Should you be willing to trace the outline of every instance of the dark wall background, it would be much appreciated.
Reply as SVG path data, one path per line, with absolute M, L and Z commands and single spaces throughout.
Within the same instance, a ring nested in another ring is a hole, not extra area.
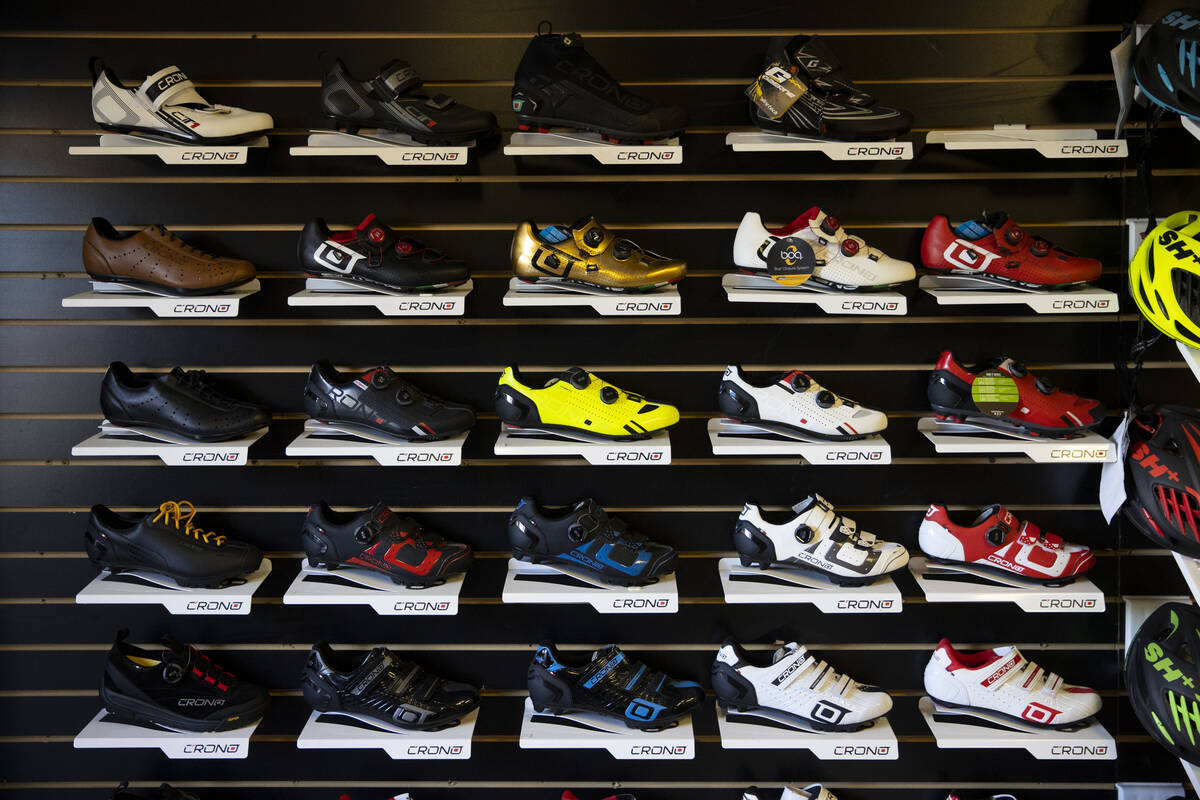
M 915 259 L 922 227 L 937 212 L 959 219 L 1002 207 L 1033 231 L 1105 260 L 1104 286 L 1120 287 L 1126 260 L 1122 219 L 1145 214 L 1131 162 L 1047 161 L 1026 153 L 951 153 L 927 147 L 911 162 L 835 164 L 817 155 L 732 154 L 722 136 L 746 124 L 742 94 L 771 32 L 822 31 L 854 76 L 886 100 L 914 109 L 920 129 L 1019 122 L 1105 128 L 1116 115 L 1108 52 L 1136 10 L 1115 2 L 822 3 L 618 2 L 338 3 L 161 5 L 140 0 L 118 4 L 30 3 L 6 8 L 0 47 L 0 567 L 0 791 L 35 799 L 100 797 L 120 779 L 186 784 L 206 798 L 380 798 L 410 787 L 421 800 L 552 798 L 566 785 L 590 799 L 618 781 L 647 799 L 734 798 L 743 785 L 824 780 L 845 798 L 934 799 L 960 787 L 1066 799 L 1114 795 L 1114 781 L 1181 780 L 1178 764 L 1151 742 L 1130 713 L 1120 679 L 1123 595 L 1186 592 L 1172 561 L 1129 529 L 1106 526 L 1096 506 L 1097 466 L 1033 466 L 1020 459 L 940 456 L 915 432 L 929 366 L 944 347 L 966 359 L 1013 354 L 1066 388 L 1124 405 L 1111 364 L 1133 332 L 1132 303 L 1120 315 L 1053 317 L 1006 309 L 941 309 L 914 292 L 906 319 L 832 318 L 783 306 L 729 305 L 719 286 L 738 221 L 751 208 L 780 223 L 817 203 L 889 253 Z M 704 680 L 719 641 L 730 633 L 749 643 L 800 638 L 844 670 L 893 692 L 900 761 L 821 763 L 802 751 L 722 751 L 711 701 L 696 715 L 699 757 L 691 762 L 615 762 L 607 754 L 522 751 L 515 744 L 529 647 L 544 637 L 581 650 L 614 640 L 671 673 Z M 929 606 L 905 576 L 902 616 L 824 616 L 806 606 L 723 606 L 715 568 L 743 500 L 785 507 L 810 490 L 820 491 L 868 529 L 916 548 L 916 526 L 931 499 L 966 507 L 1001 501 L 1021 515 L 1102 552 L 1095 579 L 1109 597 L 1106 614 L 1028 616 L 1009 606 Z M 317 124 L 318 52 L 340 55 L 363 76 L 394 56 L 410 60 L 436 90 L 497 111 L 507 129 L 510 76 L 538 19 L 583 32 L 590 50 L 619 77 L 649 95 L 687 103 L 692 118 L 681 168 L 603 169 L 584 159 L 509 159 L 487 144 L 465 170 L 387 168 L 370 159 L 291 158 L 286 150 Z M 97 709 L 96 685 L 112 633 L 126 625 L 141 642 L 167 631 L 212 651 L 240 674 L 267 682 L 277 697 L 244 762 L 169 762 L 156 751 L 73 751 L 70 740 Z M 448 673 L 486 684 L 487 692 L 470 762 L 392 762 L 379 751 L 298 751 L 293 744 L 307 713 L 294 684 L 309 644 L 318 640 L 395 646 Z M 1103 722 L 1120 742 L 1117 762 L 1038 762 L 1018 751 L 939 753 L 916 709 L 924 660 L 942 635 L 961 643 L 1019 643 L 1033 659 L 1104 694 Z M 277 564 L 248 618 L 172 618 L 156 607 L 74 606 L 73 595 L 93 575 L 80 544 L 90 504 L 145 510 L 168 498 L 189 498 L 205 511 L 203 525 L 258 541 Z M 383 499 L 481 551 L 454 620 L 386 619 L 365 608 L 282 607 L 280 597 L 299 565 L 298 526 L 305 507 L 318 497 L 349 507 Z M 590 494 L 649 533 L 684 550 L 676 617 L 600 616 L 583 607 L 501 607 L 506 515 L 523 493 L 559 503 Z M 246 469 L 167 468 L 150 461 L 72 459 L 69 448 L 95 428 L 99 377 L 113 358 L 146 369 L 202 366 L 272 406 L 278 419 Z M 485 412 L 460 469 L 383 469 L 364 461 L 298 461 L 283 454 L 301 424 L 300 391 L 309 363 L 324 356 L 344 365 L 393 364 L 433 391 L 472 402 Z M 680 405 L 686 418 L 672 434 L 676 461 L 662 470 L 588 468 L 582 461 L 494 458 L 493 380 L 509 361 L 536 373 L 581 363 L 630 388 Z M 510 231 L 521 218 L 565 222 L 590 213 L 654 249 L 689 259 L 682 317 L 631 322 L 502 308 Z M 387 320 L 370 311 L 290 309 L 284 298 L 300 286 L 293 242 L 309 216 L 353 226 L 367 211 L 473 261 L 478 283 L 464 320 Z M 833 389 L 890 412 L 891 467 L 809 468 L 782 460 L 712 457 L 704 431 L 721 368 L 734 359 L 751 368 L 807 367 Z M 86 62 L 100 54 L 131 84 L 167 63 L 179 64 L 211 100 L 272 112 L 278 127 L 270 149 L 242 168 L 168 168 L 149 158 L 68 158 L 68 145 L 93 142 Z M 60 298 L 85 288 L 77 251 L 91 215 L 128 227 L 161 221 L 197 245 L 254 259 L 264 286 L 235 321 L 155 320 L 144 313 L 60 308 Z M 1196 145 L 1175 124 L 1164 127 L 1155 155 L 1158 213 L 1195 205 Z M 1171 346 L 1158 346 L 1143 377 L 1145 397 L 1197 404 L 1200 392 Z

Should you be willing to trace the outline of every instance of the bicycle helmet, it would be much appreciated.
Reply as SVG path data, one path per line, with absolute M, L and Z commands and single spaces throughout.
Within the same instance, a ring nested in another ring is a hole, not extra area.
M 1200 627 L 1200 614 L 1193 605 L 1173 602 L 1160 606 L 1141 625 L 1129 646 L 1125 666 L 1125 679 L 1131 705 L 1140 723 L 1160 745 L 1174 755 L 1192 764 L 1200 765 Z
M 1200 27 L 1200 8 L 1173 10 L 1149 27 L 1137 47 L 1133 60 L 1133 73 L 1135 81 L 1150 102 L 1184 116 L 1200 119 Z
M 1142 533 L 1157 544 L 1187 556 L 1200 558 L 1200 412 L 1190 408 L 1168 405 L 1150 405 L 1138 410 L 1130 419 L 1128 426 L 1129 444 L 1125 462 L 1127 500 L 1122 508 L 1125 517 Z
M 1200 211 L 1182 211 L 1170 216 L 1144 237 L 1129 267 L 1130 291 L 1138 308 L 1147 321 L 1164 334 L 1200 350 Z

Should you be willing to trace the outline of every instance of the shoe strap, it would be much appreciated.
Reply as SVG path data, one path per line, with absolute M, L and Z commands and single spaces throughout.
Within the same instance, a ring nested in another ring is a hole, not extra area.
M 371 87 L 385 99 L 395 99 L 409 93 L 421 86 L 423 82 L 420 76 L 413 67 L 406 62 L 399 59 L 395 59 L 382 67 L 376 77 L 370 81 Z
M 1037 665 L 1027 661 L 1018 649 L 1014 648 L 1004 657 L 994 662 L 991 672 L 980 681 L 981 687 L 994 692 L 999 690 L 1027 668 L 1038 669 Z
M 163 105 L 189 103 L 209 105 L 198 93 L 193 82 L 176 66 L 172 65 L 155 72 L 144 80 L 137 92 L 150 106 L 154 111 L 158 111 Z

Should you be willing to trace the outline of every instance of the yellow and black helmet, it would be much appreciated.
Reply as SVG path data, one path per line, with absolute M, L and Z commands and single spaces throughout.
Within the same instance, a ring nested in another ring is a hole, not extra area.
M 1146 235 L 1136 252 L 1129 268 L 1130 291 L 1142 315 L 1161 332 L 1194 348 L 1200 349 L 1200 211 L 1183 211 L 1172 215 Z

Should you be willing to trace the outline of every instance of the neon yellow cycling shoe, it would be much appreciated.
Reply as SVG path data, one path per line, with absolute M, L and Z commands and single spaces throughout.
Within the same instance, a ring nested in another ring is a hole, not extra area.
M 576 284 L 616 292 L 646 292 L 683 280 L 687 267 L 684 260 L 667 258 L 642 248 L 627 239 L 617 237 L 593 218 L 587 216 L 571 226 L 551 225 L 539 230 L 531 221 L 522 222 L 515 231 L 510 254 L 513 271 L 524 282 Z
M 524 384 L 516 367 L 510 366 L 501 374 L 495 396 L 496 411 L 503 422 L 517 427 L 578 432 L 609 440 L 635 440 L 648 438 L 654 433 L 677 423 L 680 417 L 678 409 L 670 405 L 649 401 L 639 395 L 622 390 L 580 367 L 572 367 L 547 382 L 544 388 L 537 389 Z

